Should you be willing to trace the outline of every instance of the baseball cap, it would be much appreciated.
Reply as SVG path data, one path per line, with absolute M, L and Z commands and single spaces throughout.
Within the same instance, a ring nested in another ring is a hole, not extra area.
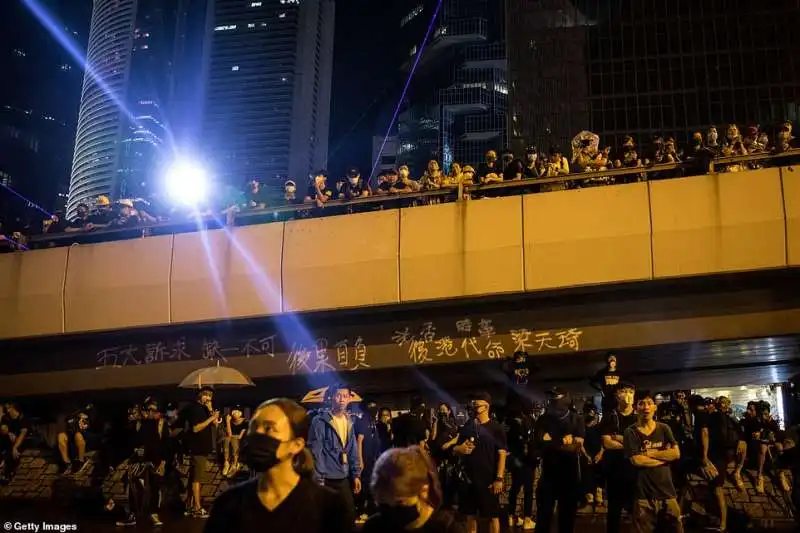
M 492 406 L 492 400 L 491 395 L 487 392 L 483 391 L 479 391 L 471 395 L 471 400 L 476 401 L 483 401 Z

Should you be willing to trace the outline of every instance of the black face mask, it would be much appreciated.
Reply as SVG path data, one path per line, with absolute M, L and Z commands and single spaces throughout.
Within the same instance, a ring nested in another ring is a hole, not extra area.
M 265 472 L 280 463 L 281 461 L 277 456 L 277 451 L 282 442 L 268 435 L 259 433 L 250 433 L 245 436 L 242 445 L 242 453 L 248 467 L 255 472 Z
M 401 528 L 408 526 L 410 524 L 419 518 L 419 512 L 416 505 L 382 505 L 380 508 L 380 514 L 388 520 L 392 524 Z

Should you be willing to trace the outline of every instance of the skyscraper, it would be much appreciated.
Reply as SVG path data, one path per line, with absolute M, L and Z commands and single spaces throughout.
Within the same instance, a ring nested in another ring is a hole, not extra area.
M 302 181 L 316 169 L 324 166 L 327 160 L 334 25 L 334 0 L 216 0 L 210 62 L 205 97 L 202 146 L 217 179 L 228 184 L 239 185 L 247 179 L 258 178 L 267 181 L 268 185 L 277 185 L 276 177 L 293 177 Z
M 67 209 L 70 217 L 80 202 L 89 202 L 101 194 L 113 197 L 132 197 L 149 194 L 157 187 L 152 181 L 160 165 L 171 157 L 175 143 L 171 122 L 176 119 L 173 106 L 188 96 L 176 88 L 174 73 L 178 70 L 184 75 L 181 87 L 199 85 L 202 78 L 200 67 L 189 73 L 187 67 L 186 43 L 205 33 L 205 3 L 197 0 L 95 0 L 94 4 L 87 57 L 87 65 L 81 101 Z M 200 21 L 193 27 L 187 22 L 189 10 L 200 12 Z M 192 61 L 200 61 L 194 55 Z
M 645 145 L 655 133 L 674 135 L 679 143 L 686 142 L 693 131 L 728 123 L 770 125 L 783 120 L 800 120 L 800 37 L 796 29 L 800 23 L 800 0 L 772 0 L 766 3 L 743 0 L 709 1 L 685 0 L 508 0 L 510 13 L 508 31 L 511 54 L 512 135 L 519 146 L 534 139 L 541 145 L 565 142 L 584 128 L 604 135 L 604 141 L 616 147 L 627 133 Z
M 71 52 L 84 50 L 88 40 L 91 0 L 39 0 L 34 3 L 15 1 L 0 2 L 0 60 L 3 66 L 4 83 L 0 83 L 0 184 L 11 188 L 25 198 L 51 212 L 62 207 L 58 194 L 67 190 L 78 107 L 81 90 L 81 64 Z M 0 213 L 6 222 L 19 216 L 23 222 L 39 222 L 45 215 L 4 187 L 0 187 Z M 38 9 L 32 10 L 28 5 L 35 5 Z
M 398 145 L 397 162 L 411 166 L 412 174 L 419 175 L 426 169 L 428 159 L 438 159 L 447 169 L 454 161 L 475 165 L 482 161 L 487 149 L 503 149 L 506 143 L 507 87 L 507 61 L 504 41 L 505 13 L 503 0 L 443 0 L 439 14 L 433 25 L 429 41 L 423 51 L 406 97 L 402 103 L 397 125 Z M 398 17 L 398 41 L 405 44 L 405 61 L 402 71 L 409 73 L 435 11 L 437 0 L 421 0 L 406 5 L 402 16 Z

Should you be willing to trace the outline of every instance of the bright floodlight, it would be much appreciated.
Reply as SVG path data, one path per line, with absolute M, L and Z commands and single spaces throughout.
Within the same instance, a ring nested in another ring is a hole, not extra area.
M 202 166 L 197 163 L 185 160 L 178 160 L 171 165 L 166 174 L 166 189 L 168 194 L 173 201 L 190 206 L 195 206 L 201 203 L 206 199 L 208 191 L 209 183 L 207 172 Z

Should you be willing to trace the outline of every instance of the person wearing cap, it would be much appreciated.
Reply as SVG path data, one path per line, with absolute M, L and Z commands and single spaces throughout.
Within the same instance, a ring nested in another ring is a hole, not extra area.
M 346 180 L 342 184 L 341 190 L 339 192 L 339 199 L 350 200 L 363 197 L 367 197 L 371 195 L 371 191 L 367 182 L 362 179 L 360 171 L 357 167 L 348 168 Z
M 537 421 L 535 432 L 535 443 L 542 456 L 542 465 L 541 474 L 536 494 L 537 508 L 537 518 L 536 531 L 550 533 L 556 504 L 558 505 L 558 533 L 572 533 L 574 529 L 580 483 L 580 462 L 579 455 L 583 447 L 585 435 L 585 427 L 581 416 L 572 409 L 572 401 L 568 392 L 559 386 L 547 392 L 550 400 L 545 412 Z
M 616 405 L 616 395 L 615 391 L 621 380 L 621 376 L 618 370 L 617 363 L 617 357 L 612 353 L 607 353 L 605 360 L 605 366 L 596 373 L 590 381 L 590 385 L 598 391 L 602 393 L 602 407 L 604 411 L 610 411 L 614 409 Z
M 131 527 L 137 525 L 137 519 L 148 517 L 153 525 L 157 527 L 163 525 L 158 515 L 161 499 L 161 489 L 165 471 L 167 450 L 165 440 L 170 432 L 159 410 L 158 403 L 152 398 L 148 398 L 143 402 L 140 418 L 135 421 L 133 431 L 134 452 L 128 463 L 127 480 L 129 499 L 129 513 L 126 519 L 118 522 L 118 526 Z
M 212 403 L 214 391 L 209 387 L 204 387 L 197 393 L 197 401 L 182 413 L 181 420 L 188 424 L 185 439 L 190 455 L 189 490 L 187 497 L 187 514 L 197 518 L 208 518 L 208 512 L 202 507 L 201 492 L 201 485 L 206 479 L 209 456 L 214 450 L 214 436 L 216 427 L 221 423 L 220 411 L 214 409 Z
M 477 533 L 477 517 L 490 520 L 490 533 L 500 533 L 500 518 L 501 511 L 499 497 L 503 490 L 506 458 L 508 451 L 505 429 L 499 423 L 491 419 L 490 412 L 492 401 L 489 393 L 481 392 L 472 396 L 471 409 L 474 417 L 462 427 L 459 433 L 458 442 L 453 448 L 454 453 L 463 458 L 464 473 L 467 479 L 462 488 L 459 501 L 459 511 L 466 516 L 468 533 Z
M 462 175 L 461 173 L 462 180 L 462 184 L 468 186 L 475 184 L 475 172 L 474 168 L 470 165 L 465 165 L 462 169 Z
M 632 512 L 635 483 L 635 472 L 630 461 L 625 458 L 624 447 L 624 435 L 626 429 L 636 423 L 637 417 L 634 408 L 634 400 L 635 388 L 633 384 L 625 382 L 620 382 L 615 391 L 617 405 L 615 409 L 605 413 L 599 427 L 602 436 L 604 452 L 603 462 L 605 466 L 607 489 L 607 506 L 608 510 L 606 521 L 607 533 L 616 533 L 620 532 L 622 509 Z
M 502 170 L 498 164 L 497 159 L 497 153 L 493 150 L 489 150 L 486 154 L 485 162 L 480 165 L 477 172 L 478 178 L 481 184 L 501 183 L 503 179 L 502 174 Z
M 681 511 L 677 501 L 676 492 L 672 481 L 670 464 L 680 459 L 680 449 L 668 425 L 655 421 L 656 405 L 652 394 L 641 392 L 636 403 L 638 412 L 636 423 L 625 430 L 624 439 L 624 452 L 634 469 L 635 478 L 634 503 L 632 518 L 634 529 L 637 533 L 648 533 L 658 531 L 670 531 L 682 533 Z
M 284 202 L 287 204 L 293 204 L 297 203 L 297 198 L 296 193 L 297 189 L 296 184 L 294 180 L 289 179 L 285 181 L 284 186 Z

